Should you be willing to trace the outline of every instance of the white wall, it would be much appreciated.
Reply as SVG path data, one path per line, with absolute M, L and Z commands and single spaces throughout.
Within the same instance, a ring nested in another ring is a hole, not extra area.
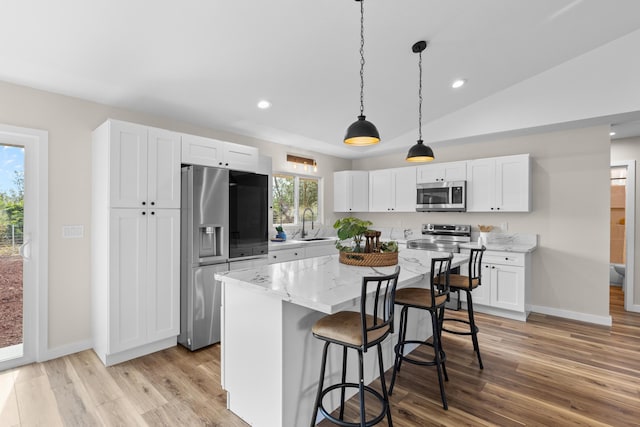
M 359 214 L 382 227 L 414 228 L 427 222 L 466 223 L 475 227 L 479 224 L 492 224 L 499 227 L 504 222 L 508 223 L 509 232 L 533 233 L 539 235 L 539 246 L 533 255 L 533 291 L 530 303 L 535 306 L 552 308 L 557 311 L 582 314 L 604 321 L 609 315 L 608 265 L 609 261 L 609 168 L 610 160 L 608 126 L 596 127 L 500 139 L 483 142 L 433 147 L 437 162 L 453 161 L 513 154 L 530 153 L 532 158 L 532 173 L 533 207 L 531 213 L 421 213 L 389 214 Z M 404 160 L 405 152 L 397 155 L 363 159 L 352 162 L 355 169 L 372 169 L 407 166 Z M 413 142 L 407 140 L 407 150 Z
M 618 140 L 611 141 L 611 161 L 636 160 L 636 168 L 640 163 L 640 137 L 629 138 Z M 640 254 L 640 248 L 638 243 L 640 242 L 640 215 L 636 214 L 635 225 L 635 241 L 633 242 L 636 254 Z M 634 285 L 634 293 L 633 304 L 640 305 L 640 286 Z M 634 283 L 640 283 L 640 267 L 635 267 Z M 640 174 L 636 173 L 636 189 L 640 189 Z M 636 196 L 636 212 L 640 212 L 638 205 L 640 202 L 640 198 Z M 631 242 L 626 243 L 631 245 Z
M 109 117 L 177 131 L 212 137 L 258 147 L 261 154 L 273 157 L 273 170 L 286 170 L 286 153 L 308 155 L 318 161 L 318 172 L 309 175 L 325 176 L 326 223 L 333 223 L 332 201 L 333 197 L 333 170 L 350 169 L 351 161 L 303 150 L 293 150 L 285 146 L 194 126 L 186 123 L 138 113 L 6 83 L 0 81 L 0 123 L 30 128 L 42 129 L 49 132 L 49 338 L 49 350 L 54 349 L 74 348 L 74 344 L 90 342 L 90 238 L 91 132 Z M 85 234 L 83 239 L 62 239 L 62 225 L 84 225 Z

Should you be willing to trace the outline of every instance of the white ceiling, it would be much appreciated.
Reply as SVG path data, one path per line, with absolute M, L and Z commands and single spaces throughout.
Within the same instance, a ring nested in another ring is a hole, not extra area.
M 346 147 L 342 141 L 346 128 L 359 114 L 359 3 L 352 0 L 251 0 L 247 1 L 195 0 L 4 0 L 0 17 L 0 79 L 41 89 L 162 116 L 346 158 L 354 158 L 408 149 L 417 139 L 418 56 L 410 50 L 416 40 L 429 40 L 429 46 L 423 54 L 423 123 L 428 123 L 640 28 L 640 0 L 626 0 L 365 0 L 365 114 L 379 129 L 383 141 L 376 147 Z M 463 89 L 453 90 L 449 85 L 456 77 L 469 79 Z M 256 102 L 266 98 L 274 104 L 270 110 L 258 110 Z M 415 131 L 416 138 L 405 141 L 397 137 Z

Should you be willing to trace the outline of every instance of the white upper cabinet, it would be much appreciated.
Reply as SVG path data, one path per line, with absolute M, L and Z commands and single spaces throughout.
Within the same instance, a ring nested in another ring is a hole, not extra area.
M 340 171 L 334 173 L 334 212 L 367 212 L 369 208 L 369 172 L 365 171 Z
M 482 159 L 469 161 L 467 167 L 467 211 L 476 212 L 530 212 L 530 158 L 528 154 Z
M 114 120 L 109 122 L 109 130 L 110 206 L 114 208 L 137 208 L 149 206 L 159 208 L 180 208 L 180 134 L 160 129 Z
M 196 165 L 209 166 L 253 172 L 258 171 L 258 148 L 216 140 L 215 139 L 186 134 L 182 136 L 182 163 Z
M 369 174 L 369 212 L 415 212 L 416 208 L 416 167 L 387 169 L 371 171 Z
M 454 162 L 431 164 L 422 165 L 417 167 L 417 183 L 428 183 L 450 181 L 462 181 L 467 179 L 467 161 L 457 161 L 459 162 Z

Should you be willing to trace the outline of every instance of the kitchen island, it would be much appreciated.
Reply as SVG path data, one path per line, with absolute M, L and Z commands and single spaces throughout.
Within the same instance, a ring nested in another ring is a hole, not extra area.
M 311 335 L 311 327 L 322 316 L 344 310 L 358 311 L 362 277 L 391 274 L 395 267 L 359 267 L 340 264 L 336 255 L 331 255 L 269 265 L 258 268 L 216 274 L 216 279 L 223 282 L 222 300 L 221 375 L 222 386 L 227 392 L 227 407 L 253 426 L 300 426 L 309 424 L 317 388 L 322 350 L 322 342 Z M 412 286 L 427 286 L 431 256 L 442 257 L 444 253 L 418 250 L 402 249 L 399 254 L 400 275 L 397 288 Z M 341 365 L 341 353 L 336 345 L 332 347 L 327 364 L 326 384 L 338 381 Z M 377 378 L 376 352 L 367 352 L 365 356 L 365 379 L 368 384 Z M 394 333 L 382 344 L 385 369 L 391 368 L 393 360 L 393 346 L 398 339 Z M 417 333 L 426 338 L 431 335 L 430 323 L 415 316 L 408 334 Z M 349 355 L 349 374 L 357 373 L 355 353 Z M 467 255 L 454 254 L 453 267 L 468 261 Z M 330 405 L 325 398 L 325 407 L 337 407 L 337 392 Z

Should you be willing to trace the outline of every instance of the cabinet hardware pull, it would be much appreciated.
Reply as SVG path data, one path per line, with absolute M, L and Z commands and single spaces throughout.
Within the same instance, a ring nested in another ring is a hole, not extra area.
M 145 200 L 144 202 L 143 200 L 142 205 L 145 206 L 146 204 Z
M 155 215 L 155 212 L 153 211 L 152 210 L 151 215 Z
M 144 211 L 143 210 L 142 215 L 146 215 L 146 212 Z
M 152 201 L 151 204 L 153 206 L 155 206 L 155 202 Z

